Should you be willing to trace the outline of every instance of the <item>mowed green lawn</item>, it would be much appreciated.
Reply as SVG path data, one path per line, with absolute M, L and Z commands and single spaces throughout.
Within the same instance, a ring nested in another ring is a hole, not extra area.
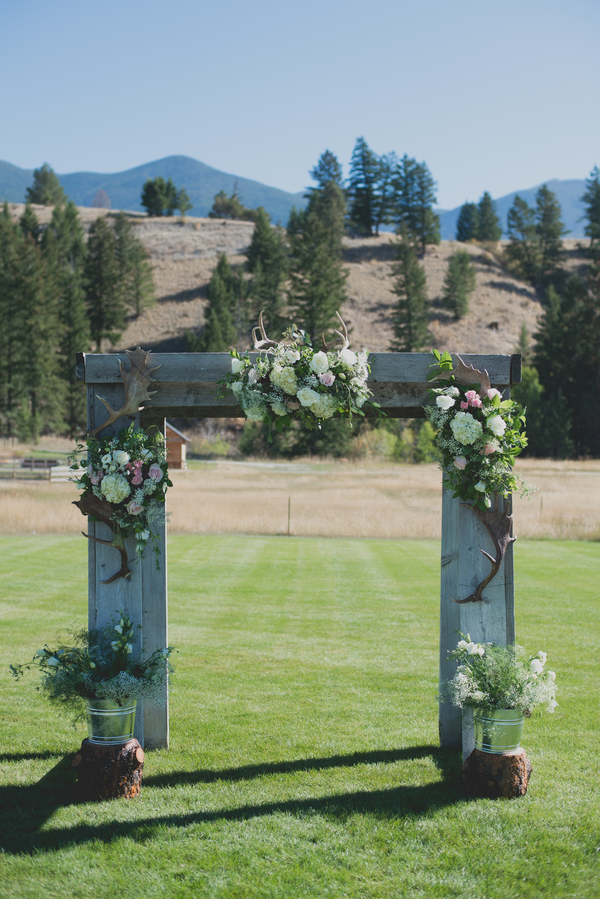
M 8 899 L 135 896 L 140 897 L 282 897 L 472 897 L 476 899 L 600 897 L 600 774 L 599 769 L 600 543 L 519 541 L 515 548 L 518 640 L 534 651 L 546 649 L 560 687 L 558 710 L 526 721 L 524 744 L 534 770 L 527 797 L 508 801 L 471 800 L 461 791 L 461 752 L 438 747 L 436 695 L 439 603 L 439 546 L 436 542 L 242 537 L 173 537 L 169 544 L 170 641 L 179 648 L 171 695 L 171 749 L 147 754 L 142 793 L 138 799 L 78 805 L 68 761 L 85 734 L 76 730 L 35 692 L 35 678 L 16 684 L 7 673 L 9 661 L 23 661 L 71 624 L 86 624 L 86 542 L 80 537 L 29 537 L 0 539 L 2 802 L 1 894 Z

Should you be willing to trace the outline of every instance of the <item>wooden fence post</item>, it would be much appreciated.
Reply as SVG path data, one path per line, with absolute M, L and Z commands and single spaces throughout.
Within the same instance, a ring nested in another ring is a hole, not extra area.
M 484 550 L 495 557 L 495 549 L 491 536 L 475 514 L 461 500 L 453 498 L 450 490 L 444 487 L 442 514 L 442 547 L 440 661 L 440 680 L 451 678 L 456 668 L 456 663 L 447 661 L 447 651 L 455 648 L 459 638 L 458 631 L 469 635 L 474 642 L 494 642 L 505 644 L 515 641 L 513 544 L 509 545 L 499 571 L 483 592 L 483 602 L 460 604 L 451 601 L 465 599 L 490 572 L 490 563 L 480 550 Z M 472 717 L 468 712 L 462 715 L 459 710 L 447 703 L 440 703 L 440 745 L 462 745 L 464 759 L 468 757 L 474 748 Z M 499 498 L 499 510 L 504 509 L 505 500 Z
M 109 584 L 102 583 L 119 569 L 119 555 L 116 549 L 90 540 L 88 544 L 88 626 L 92 628 L 105 626 L 118 611 L 127 612 L 135 626 L 135 644 L 137 649 L 143 644 L 147 653 L 168 646 L 167 621 L 167 588 L 166 523 L 159 529 L 161 550 L 160 569 L 156 570 L 156 559 L 150 543 L 142 562 L 137 559 L 135 537 L 125 540 L 132 576 L 118 579 Z M 134 736 L 145 749 L 167 748 L 169 740 L 168 704 L 164 707 L 145 702 L 138 704 Z M 88 428 L 94 428 L 107 419 L 107 409 L 95 396 L 97 384 L 88 386 Z M 100 433 L 101 438 L 113 435 L 132 421 L 146 429 L 154 424 L 164 432 L 164 419 L 147 418 L 141 421 L 139 415 L 122 417 L 110 427 Z M 124 389 L 122 384 L 102 384 L 101 394 L 113 408 L 120 408 L 124 397 Z M 87 521 L 87 533 L 102 539 L 112 539 L 112 533 L 107 526 L 99 522 Z

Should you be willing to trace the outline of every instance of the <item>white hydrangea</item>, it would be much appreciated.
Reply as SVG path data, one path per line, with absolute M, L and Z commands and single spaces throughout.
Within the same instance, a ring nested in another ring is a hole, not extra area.
M 130 486 L 126 478 L 121 474 L 111 474 L 104 477 L 101 483 L 101 489 L 102 493 L 108 501 L 115 504 L 123 501 L 130 493 Z
M 297 379 L 294 371 L 290 366 L 282 367 L 275 365 L 270 375 L 271 383 L 280 388 L 290 395 L 295 395 L 297 391 Z
M 338 402 L 335 398 L 328 394 L 319 394 L 316 401 L 310 406 L 311 410 L 318 419 L 329 419 L 334 415 L 338 407 Z
M 469 413 L 460 411 L 456 414 L 450 425 L 452 431 L 454 436 L 458 442 L 464 445 L 471 445 L 482 436 L 483 429 L 481 423 L 478 421 Z

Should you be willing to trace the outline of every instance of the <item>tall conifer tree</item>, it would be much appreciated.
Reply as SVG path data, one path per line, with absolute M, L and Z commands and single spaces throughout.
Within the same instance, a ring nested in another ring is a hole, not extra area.
M 478 239 L 479 229 L 479 217 L 477 204 L 470 202 L 466 202 L 461 208 L 457 221 L 456 240 L 460 242 L 466 242 Z
M 397 246 L 396 261 L 393 266 L 394 283 L 393 291 L 398 298 L 392 310 L 393 327 L 395 338 L 391 346 L 392 351 L 401 352 L 414 352 L 422 349 L 428 338 L 428 299 L 425 273 L 417 258 L 416 248 L 410 232 L 405 226 L 401 231 L 401 239 Z
M 96 345 L 97 352 L 101 352 L 101 344 L 103 339 L 109 340 L 114 344 L 120 337 L 125 324 L 126 309 L 120 282 L 120 271 L 117 256 L 117 242 L 114 232 L 103 217 L 97 219 L 90 227 L 84 270 L 86 301 L 90 323 L 91 336 Z
M 496 243 L 502 238 L 502 228 L 500 220 L 497 214 L 495 204 L 490 194 L 486 191 L 482 196 L 478 204 L 478 232 L 477 239 L 481 241 L 492 242 Z
M 595 165 L 588 179 L 586 179 L 586 190 L 581 198 L 585 208 L 584 218 L 586 223 L 584 231 L 586 235 L 590 240 L 592 255 L 594 255 L 597 247 L 600 243 L 600 170 Z

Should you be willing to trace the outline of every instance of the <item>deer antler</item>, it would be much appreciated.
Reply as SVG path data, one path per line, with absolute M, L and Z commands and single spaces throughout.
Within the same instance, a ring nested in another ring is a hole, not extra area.
M 95 437 L 103 430 L 111 425 L 124 415 L 134 415 L 140 410 L 142 402 L 147 402 L 156 391 L 150 391 L 148 387 L 156 381 L 150 375 L 161 366 L 150 367 L 148 361 L 151 354 L 138 347 L 135 351 L 126 351 L 131 366 L 130 371 L 126 371 L 122 359 L 119 363 L 120 372 L 123 379 L 125 391 L 125 402 L 119 410 L 113 411 L 105 399 L 97 395 L 96 396 L 106 407 L 109 413 L 109 417 L 104 423 L 97 427 L 86 431 L 87 435 Z
M 323 350 L 326 352 L 341 341 L 343 345 L 341 349 L 345 349 L 349 348 L 349 340 L 347 328 L 339 313 L 336 310 L 336 315 L 340 323 L 343 330 L 343 335 L 340 331 L 333 329 L 338 336 L 339 337 L 328 343 L 325 340 L 324 333 L 322 336 Z
M 273 348 L 278 346 L 277 342 L 268 338 L 263 322 L 263 318 L 264 310 L 261 310 L 259 317 L 259 326 L 252 329 L 252 336 L 254 343 L 254 349 L 259 350 Z M 260 330 L 263 340 L 258 340 L 255 333 Z
M 460 503 L 473 511 L 488 531 L 494 543 L 496 551 L 496 558 L 480 548 L 481 553 L 489 559 L 492 565 L 491 572 L 477 587 L 471 595 L 464 600 L 451 600 L 459 605 L 471 602 L 478 602 L 483 600 L 482 593 L 485 588 L 498 572 L 502 563 L 507 547 L 517 539 L 510 536 L 512 524 L 512 517 L 508 502 L 503 512 L 488 510 L 483 511 L 478 508 L 467 503 Z
M 114 523 L 111 503 L 107 500 L 88 493 L 81 500 L 73 502 L 80 510 L 83 515 L 91 515 L 97 520 L 107 525 L 114 535 L 112 540 L 104 540 L 82 532 L 83 536 L 90 540 L 104 545 L 113 546 L 119 551 L 121 558 L 121 567 L 117 573 L 101 583 L 110 583 L 120 577 L 131 577 L 131 571 L 128 566 L 127 552 L 123 540 L 119 526 Z
M 457 367 L 452 373 L 457 383 L 465 385 L 470 385 L 479 382 L 482 393 L 492 388 L 487 370 L 481 371 L 475 369 L 473 365 L 467 366 L 463 359 L 457 354 L 455 354 L 458 361 Z

